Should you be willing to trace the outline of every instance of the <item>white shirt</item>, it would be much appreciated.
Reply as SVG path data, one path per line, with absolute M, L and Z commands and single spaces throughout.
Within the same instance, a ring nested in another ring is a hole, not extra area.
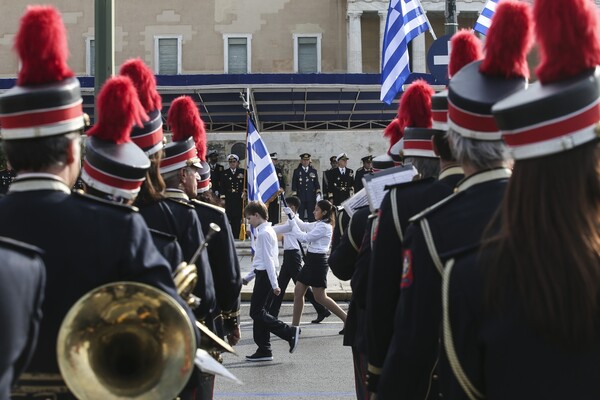
M 345 173 L 345 168 L 338 168 L 340 169 L 340 172 L 343 176 Z
M 269 222 L 264 222 L 256 228 L 255 252 L 252 264 L 253 269 L 258 270 L 266 270 L 272 287 L 274 289 L 278 287 L 276 268 L 279 267 L 279 259 L 277 239 L 275 231 Z
M 292 228 L 288 223 L 278 224 L 280 225 L 273 226 L 274 231 L 278 234 L 284 234 L 283 241 L 283 246 L 284 250 L 300 250 L 300 246 L 297 238 L 295 234 L 293 233 Z
M 309 243 L 307 251 L 312 253 L 323 254 L 328 252 L 331 242 L 333 232 L 333 228 L 331 224 L 321 221 L 311 222 L 307 223 L 300 220 L 297 215 L 293 220 L 303 232 L 295 233 L 298 240 Z

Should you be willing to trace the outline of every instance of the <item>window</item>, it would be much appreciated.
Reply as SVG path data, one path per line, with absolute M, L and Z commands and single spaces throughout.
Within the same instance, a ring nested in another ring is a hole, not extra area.
M 86 38 L 86 74 L 89 76 L 95 76 L 95 42 L 94 38 Z
M 294 72 L 299 73 L 321 73 L 321 34 L 305 35 L 294 34 Z
M 225 73 L 234 74 L 243 74 L 251 72 L 250 62 L 251 60 L 251 35 L 224 35 L 224 52 L 225 58 L 224 63 L 225 69 Z
M 181 36 L 161 36 L 159 37 L 155 37 L 155 72 L 160 75 L 176 75 L 181 73 Z

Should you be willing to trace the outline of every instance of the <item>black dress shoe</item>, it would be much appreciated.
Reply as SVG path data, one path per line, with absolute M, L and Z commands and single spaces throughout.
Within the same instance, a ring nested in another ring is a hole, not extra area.
M 325 310 L 325 312 L 321 313 L 318 314 L 317 318 L 311 321 L 311 323 L 316 324 L 322 322 L 323 320 L 331 315 L 331 313 L 329 310 Z
M 272 353 L 261 353 L 257 351 L 253 354 L 245 357 L 246 361 L 253 362 L 272 361 L 273 359 Z

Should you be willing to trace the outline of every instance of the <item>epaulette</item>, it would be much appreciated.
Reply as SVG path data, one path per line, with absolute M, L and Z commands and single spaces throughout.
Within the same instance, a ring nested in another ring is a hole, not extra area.
M 419 185 L 422 185 L 426 183 L 432 183 L 436 181 L 436 179 L 432 177 L 428 177 L 428 178 L 419 179 L 417 180 L 400 183 L 393 185 L 386 185 L 383 190 L 389 190 L 397 188 L 404 188 L 411 187 Z
M 463 191 L 459 191 L 454 193 L 443 199 L 437 203 L 429 207 L 417 214 L 409 218 L 409 222 L 414 222 L 428 216 L 433 213 L 441 209 L 452 200 L 461 195 L 465 192 Z
M 81 199 L 98 203 L 108 206 L 122 210 L 132 212 L 138 212 L 139 210 L 137 207 L 112 201 L 94 196 L 85 193 L 80 189 L 72 191 L 72 195 L 76 196 Z
M 0 236 L 0 245 L 8 248 L 16 250 L 23 253 L 27 253 L 30 255 L 43 255 L 45 251 L 40 248 L 33 245 L 10 238 L 6 237 Z
M 219 206 L 201 201 L 200 201 L 196 199 L 192 199 L 191 202 L 195 205 L 197 205 L 205 207 L 210 208 L 219 212 L 223 214 L 225 214 L 225 209 Z
M 167 197 L 166 199 L 170 201 L 174 202 L 183 206 L 194 209 L 194 206 L 191 204 L 185 201 L 180 199 Z
M 177 240 L 177 237 L 174 235 L 161 231 L 150 228 L 149 227 L 149 232 L 150 230 L 151 234 L 162 238 L 167 240 L 172 241 Z

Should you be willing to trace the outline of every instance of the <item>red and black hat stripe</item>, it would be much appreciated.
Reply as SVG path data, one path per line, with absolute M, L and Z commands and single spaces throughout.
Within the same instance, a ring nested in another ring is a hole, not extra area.
M 134 126 L 131 132 L 131 140 L 142 149 L 147 155 L 151 155 L 157 152 L 163 148 L 163 141 L 164 137 L 163 130 L 162 117 L 159 110 L 154 110 L 148 114 L 149 120 L 143 124 L 143 127 Z

